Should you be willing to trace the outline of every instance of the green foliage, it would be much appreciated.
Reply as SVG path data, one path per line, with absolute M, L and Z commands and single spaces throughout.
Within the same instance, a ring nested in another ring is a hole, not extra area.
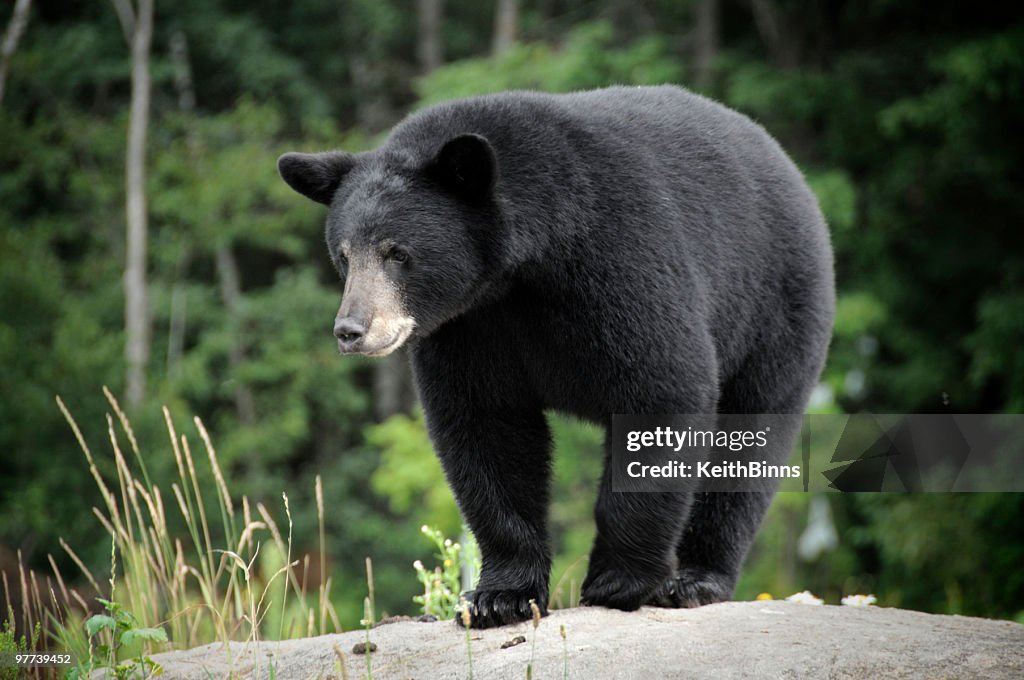
M 1005 381 L 1009 400 L 1006 406 L 1007 412 L 1016 413 L 1024 412 L 1024 356 L 1018 351 L 1012 351 L 1024 337 L 1024 291 L 1006 291 L 986 295 L 979 304 L 977 329 L 967 338 L 966 344 L 973 352 L 970 374 L 971 384 L 980 389 L 991 382 Z
M 555 444 L 553 471 L 552 501 L 549 519 L 554 542 L 554 556 L 551 577 L 551 604 L 553 608 L 569 607 L 578 605 L 580 587 L 586 574 L 587 560 L 594 535 L 593 510 L 602 473 L 604 432 L 599 427 L 574 419 L 549 413 L 548 420 Z
M 472 535 L 467 533 L 466 546 L 445 537 L 443 531 L 424 525 L 420 531 L 431 540 L 438 551 L 435 556 L 441 563 L 429 571 L 420 560 L 416 560 L 413 565 L 418 579 L 423 587 L 423 594 L 413 597 L 413 601 L 421 606 L 423 614 L 436 616 L 440 620 L 453 620 L 458 613 L 462 592 L 473 588 L 481 567 L 479 551 Z M 468 582 L 463 587 L 463 579 L 467 574 L 471 575 Z
M 35 650 L 41 636 L 41 627 L 38 623 L 33 633 L 31 641 L 24 636 L 17 636 L 13 622 L 15 613 L 9 609 L 5 618 L 2 630 L 0 630 L 0 659 L 19 653 L 29 652 Z M 0 680 L 16 680 L 21 673 L 20 667 L 3 665 L 0 669 Z
M 841 169 L 834 168 L 822 171 L 809 170 L 806 174 L 808 183 L 815 194 L 828 224 L 833 232 L 854 230 L 857 219 L 857 191 L 853 181 L 847 172 Z
M 851 537 L 855 546 L 871 548 L 879 557 L 876 587 L 891 604 L 913 609 L 932 608 L 937 597 L 943 602 L 939 610 L 946 613 L 975 615 L 989 613 L 1010 618 L 1022 610 L 1019 593 L 1024 586 L 1024 575 L 1010 565 L 1024 561 L 1024 544 L 1014 538 L 1019 535 L 1017 520 L 1024 509 L 1022 494 L 925 494 L 919 497 L 896 494 L 883 494 L 878 497 L 860 497 L 855 500 L 866 521 Z M 978 572 L 980 564 L 987 574 L 1001 574 L 1000 578 L 986 578 Z
M 590 89 L 611 84 L 633 85 L 656 84 L 680 81 L 682 74 L 680 62 L 670 54 L 666 40 L 659 36 L 648 36 L 622 48 L 615 45 L 613 27 L 605 21 L 574 26 L 560 47 L 540 42 L 514 45 L 507 53 L 495 58 L 470 59 L 438 69 L 419 81 L 420 107 L 449 99 L 512 89 L 528 89 L 555 92 Z
M 370 479 L 373 489 L 388 500 L 391 510 L 400 515 L 413 519 L 418 518 L 447 535 L 454 534 L 462 524 L 452 495 L 446 484 L 439 462 L 433 454 L 421 408 L 417 410 L 415 416 L 395 415 L 380 423 L 367 427 L 366 443 L 380 450 L 380 464 Z

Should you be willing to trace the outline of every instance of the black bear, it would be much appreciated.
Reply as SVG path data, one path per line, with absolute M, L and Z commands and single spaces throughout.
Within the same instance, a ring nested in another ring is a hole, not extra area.
M 560 95 L 515 91 L 449 102 L 412 114 L 395 127 L 381 147 L 367 153 L 287 153 L 277 161 L 283 180 L 300 193 L 329 207 L 325 231 L 330 255 L 345 284 L 334 328 L 340 352 L 384 356 L 408 341 L 417 385 L 431 437 L 456 500 L 481 549 L 484 564 L 476 590 L 466 594 L 475 627 L 498 626 L 530 617 L 530 601 L 546 606 L 551 559 L 547 531 L 551 442 L 545 409 L 563 412 L 609 428 L 612 414 L 788 413 L 789 430 L 757 454 L 772 464 L 785 460 L 829 346 L 834 308 L 834 276 L 829 235 L 815 198 L 791 160 L 762 128 L 741 114 L 675 86 L 606 89 Z M 583 603 L 632 610 L 644 605 L 695 606 L 730 599 L 744 558 L 775 488 L 743 493 L 614 493 L 607 460 L 595 512 L 597 532 L 582 593 Z

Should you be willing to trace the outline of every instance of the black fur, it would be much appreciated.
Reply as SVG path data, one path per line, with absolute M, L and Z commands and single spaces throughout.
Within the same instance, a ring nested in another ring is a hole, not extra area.
M 612 413 L 793 413 L 788 437 L 773 437 L 769 463 L 787 455 L 803 408 L 821 369 L 830 339 L 834 299 L 831 248 L 823 218 L 799 171 L 763 129 L 738 113 L 676 87 L 654 88 L 617 88 L 564 95 L 513 92 L 447 103 L 412 115 L 397 126 L 380 149 L 361 155 L 329 184 L 321 162 L 290 160 L 281 170 L 289 184 L 317 200 L 331 193 L 327 241 L 336 262 L 341 241 L 370 252 L 381 242 L 399 243 L 410 259 L 390 274 L 416 327 L 411 342 L 413 364 L 432 439 L 463 514 L 480 544 L 484 561 L 481 579 L 470 599 L 474 626 L 486 627 L 528 619 L 530 598 L 546 605 L 550 563 L 547 529 L 551 440 L 543 412 L 550 408 L 608 427 Z M 646 604 L 694 606 L 727 599 L 774 489 L 748 493 L 612 493 L 607 469 L 595 511 L 598 532 L 582 592 L 584 603 L 630 610 Z

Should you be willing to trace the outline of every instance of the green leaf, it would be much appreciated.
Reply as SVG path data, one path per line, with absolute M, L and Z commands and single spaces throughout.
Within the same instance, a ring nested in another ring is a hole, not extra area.
M 104 629 L 114 630 L 117 626 L 115 619 L 106 615 L 94 615 L 85 622 L 86 631 L 90 637 L 95 635 L 100 631 Z
M 132 613 L 121 608 L 119 611 L 113 612 L 116 620 L 120 627 L 124 629 L 130 629 L 134 627 L 137 622 L 137 620 Z
M 121 636 L 121 643 L 124 645 L 129 645 L 138 640 L 144 640 L 152 642 L 167 642 L 168 640 L 166 633 L 162 628 L 138 628 L 125 631 Z

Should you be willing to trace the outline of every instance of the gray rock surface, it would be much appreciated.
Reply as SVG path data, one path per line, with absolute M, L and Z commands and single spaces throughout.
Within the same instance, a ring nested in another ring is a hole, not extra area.
M 724 603 L 690 610 L 643 609 L 633 614 L 591 607 L 556 611 L 541 621 L 532 650 L 534 631 L 530 622 L 498 629 L 471 632 L 473 676 L 477 680 L 524 678 L 533 655 L 533 679 L 542 679 L 777 678 L 927 678 L 931 680 L 973 678 L 1024 678 L 1024 626 L 1012 622 L 927 614 L 897 609 L 815 606 L 778 601 Z M 199 679 L 218 678 L 338 679 L 367 677 L 366 656 L 354 654 L 352 648 L 366 640 L 365 630 L 291 641 L 254 644 L 233 643 L 230 656 L 220 644 L 153 656 L 163 666 L 165 678 Z M 466 635 L 450 622 L 425 623 L 404 621 L 372 628 L 369 638 L 378 648 L 371 656 L 373 678 L 428 680 L 470 677 Z M 522 634 L 527 642 L 502 649 L 502 644 Z M 560 637 L 560 627 L 565 626 L 567 639 Z M 336 649 L 343 653 L 344 673 Z

